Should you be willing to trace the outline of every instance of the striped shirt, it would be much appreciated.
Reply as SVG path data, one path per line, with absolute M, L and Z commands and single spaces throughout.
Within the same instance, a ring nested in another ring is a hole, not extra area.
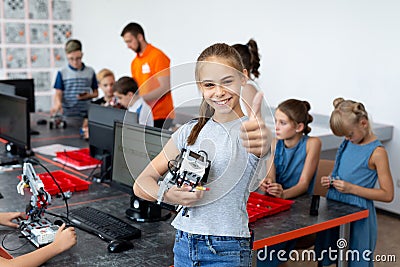
M 88 66 L 86 66 L 82 63 L 83 65 L 81 69 L 76 69 L 69 65 L 59 71 L 58 71 L 54 87 L 55 89 L 63 91 L 62 102 L 63 114 L 68 117 L 77 116 L 83 117 L 87 116 L 88 105 L 91 99 L 85 100 L 78 100 L 77 96 L 82 93 L 92 93 L 92 91 L 97 89 L 98 87 L 94 69 Z

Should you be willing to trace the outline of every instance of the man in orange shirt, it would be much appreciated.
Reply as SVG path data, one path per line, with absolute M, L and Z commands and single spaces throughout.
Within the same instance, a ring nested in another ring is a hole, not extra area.
M 129 23 L 123 30 L 121 34 L 128 48 L 134 51 L 136 55 L 131 64 L 131 70 L 132 76 L 139 85 L 139 94 L 152 108 L 154 123 L 155 127 L 168 129 L 171 125 L 174 116 L 173 103 L 170 85 L 170 60 L 162 51 L 148 43 L 145 38 L 144 30 L 138 23 Z

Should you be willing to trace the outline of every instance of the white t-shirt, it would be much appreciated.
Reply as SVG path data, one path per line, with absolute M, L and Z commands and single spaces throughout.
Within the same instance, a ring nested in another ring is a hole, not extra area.
M 204 192 L 204 197 L 200 200 L 192 207 L 188 208 L 188 216 L 184 216 L 181 211 L 176 216 L 172 224 L 177 229 L 194 234 L 243 237 L 250 237 L 246 207 L 252 181 L 258 174 L 255 169 L 259 166 L 266 166 L 265 159 L 260 159 L 246 151 L 242 144 L 240 137 L 240 127 L 247 117 L 244 117 L 230 122 L 222 123 L 216 123 L 213 119 L 209 119 L 200 132 L 195 143 L 189 146 L 186 142 L 189 135 L 196 122 L 195 120 L 188 122 L 181 127 L 172 135 L 172 139 L 179 150 L 183 148 L 192 150 L 196 153 L 201 150 L 205 151 L 208 155 L 211 165 L 206 186 L 210 188 L 210 191 Z M 261 177 L 265 177 L 264 173 Z
M 247 114 L 247 109 L 243 98 L 242 98 L 243 96 L 241 92 L 240 105 L 242 110 L 245 116 L 247 116 L 250 114 Z M 257 83 L 254 83 L 256 82 L 250 79 L 247 82 L 247 84 L 251 85 L 258 91 L 259 89 Z M 248 103 L 249 105 L 250 107 L 252 104 L 252 102 Z M 244 89 L 242 86 L 242 90 Z
M 137 100 L 133 105 L 128 108 L 128 111 L 138 113 L 139 124 L 150 126 L 154 126 L 154 124 L 152 112 L 150 107 L 141 97 L 137 99 Z

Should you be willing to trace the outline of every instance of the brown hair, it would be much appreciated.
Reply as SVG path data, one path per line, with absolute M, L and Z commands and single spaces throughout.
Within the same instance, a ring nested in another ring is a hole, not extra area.
M 357 102 L 350 100 L 345 100 L 342 98 L 336 98 L 333 102 L 334 109 L 331 114 L 330 121 L 330 127 L 333 133 L 337 136 L 346 136 L 348 133 L 348 128 L 349 124 L 354 125 L 360 122 L 361 119 L 365 119 L 369 122 L 368 118 L 368 114 L 363 104 L 359 102 Z M 369 124 L 369 131 L 371 131 L 371 128 Z
M 277 109 L 278 109 L 286 115 L 290 120 L 296 124 L 303 123 L 304 125 L 303 133 L 306 135 L 311 132 L 311 128 L 307 125 L 313 121 L 313 117 L 309 114 L 309 110 L 311 109 L 309 102 L 295 99 L 289 99 L 285 101 L 278 105 Z
M 136 93 L 138 89 L 138 86 L 136 82 L 133 78 L 127 76 L 123 76 L 125 77 L 122 77 L 115 82 L 113 86 L 113 92 L 116 92 L 120 94 L 127 95 L 129 91 L 130 92 Z
M 115 79 L 114 73 L 110 70 L 106 68 L 105 68 L 101 70 L 97 73 L 96 77 L 98 82 L 102 82 L 100 81 L 102 80 L 106 77 L 111 76 Z
M 200 82 L 200 67 L 211 58 L 223 58 L 227 63 L 231 67 L 237 70 L 242 73 L 244 68 L 244 66 L 239 53 L 231 46 L 224 43 L 217 43 L 205 49 L 200 55 L 197 60 L 195 71 L 196 82 Z M 201 130 L 206 123 L 213 115 L 215 110 L 206 102 L 204 98 L 203 98 L 200 106 L 199 117 L 197 124 L 193 128 L 187 140 L 187 145 L 193 145 L 196 141 L 199 134 Z
M 80 41 L 76 39 L 69 39 L 65 45 L 65 52 L 68 54 L 72 52 L 78 51 L 82 51 L 82 45 Z
M 145 39 L 145 35 L 142 26 L 137 23 L 132 22 L 128 24 L 127 24 L 124 28 L 121 33 L 121 37 L 122 37 L 127 33 L 129 32 L 130 33 L 135 37 L 136 37 L 140 34 L 142 34 L 143 38 L 144 39 Z
M 244 44 L 236 44 L 232 46 L 239 52 L 239 53 L 242 59 L 244 65 L 248 72 L 252 74 L 255 78 L 259 77 L 260 73 L 258 70 L 260 66 L 260 56 L 258 50 L 258 46 L 255 40 L 254 39 L 250 39 L 247 44 L 243 45 Z

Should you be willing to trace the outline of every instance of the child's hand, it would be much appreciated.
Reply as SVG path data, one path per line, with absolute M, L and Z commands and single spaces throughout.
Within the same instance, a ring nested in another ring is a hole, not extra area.
M 8 226 L 14 228 L 18 228 L 19 225 L 16 223 L 12 222 L 13 220 L 18 219 L 26 219 L 26 214 L 22 212 L 3 212 L 5 213 L 0 213 L 0 225 Z
M 243 145 L 247 150 L 248 152 L 253 154 L 259 157 L 263 157 L 269 151 L 272 139 L 272 135 L 270 131 L 267 127 L 261 115 L 261 106 L 263 98 L 263 92 L 258 92 L 255 96 L 253 100 L 252 107 L 252 112 L 249 116 L 249 120 L 244 122 L 241 127 L 241 137 Z
M 284 198 L 283 189 L 281 184 L 277 183 L 270 183 L 267 188 L 266 192 L 271 195 L 275 197 L 282 198 Z
M 272 183 L 272 179 L 268 178 L 265 178 L 261 183 L 259 188 L 264 192 L 267 192 L 268 186 Z
M 50 110 L 50 115 L 52 116 L 58 113 L 62 114 L 63 112 L 63 110 L 61 104 L 59 105 L 55 104 Z
M 322 187 L 327 188 L 331 187 L 330 186 L 331 178 L 328 176 L 324 176 L 322 177 L 321 178 L 321 183 Z
M 204 196 L 204 191 L 198 190 L 200 191 L 191 191 L 192 187 L 187 185 L 183 185 L 183 186 L 179 188 L 175 185 L 166 192 L 164 196 L 164 202 L 174 204 L 178 204 L 186 207 L 190 207 L 194 205 L 194 204 Z
M 58 252 L 60 252 L 60 253 L 69 249 L 77 243 L 77 239 L 75 231 L 73 227 L 64 228 L 66 227 L 65 223 L 60 226 L 55 236 L 55 238 L 52 244 L 56 247 Z
M 350 192 L 352 185 L 352 184 L 343 180 L 335 179 L 332 184 L 334 188 L 338 191 L 342 193 L 346 193 L 346 194 L 350 193 Z
M 90 95 L 86 92 L 82 93 L 81 93 L 77 95 L 77 99 L 80 100 L 84 100 L 88 99 Z

